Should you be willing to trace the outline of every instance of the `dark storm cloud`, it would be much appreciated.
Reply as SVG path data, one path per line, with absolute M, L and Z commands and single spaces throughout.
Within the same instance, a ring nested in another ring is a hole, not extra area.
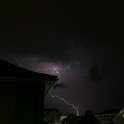
M 86 80 L 87 79 L 93 82 L 98 82 L 102 80 L 104 80 L 105 77 L 108 77 L 111 69 L 110 60 L 108 57 L 107 57 L 103 58 L 103 59 L 101 63 L 92 65 L 90 69 L 88 71 L 88 75 L 86 76 Z
M 70 86 L 68 85 L 63 82 L 59 83 L 54 85 L 54 89 L 64 88 L 68 88 Z
M 91 80 L 89 81 L 97 82 L 103 79 L 102 74 L 101 76 L 99 68 L 97 64 L 95 64 L 89 69 L 88 74 L 88 76 L 86 76 L 86 79 Z

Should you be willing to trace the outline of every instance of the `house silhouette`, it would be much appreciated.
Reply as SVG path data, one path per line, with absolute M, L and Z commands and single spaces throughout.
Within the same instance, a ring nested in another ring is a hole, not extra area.
M 9 63 L 5 61 L 1 60 L 0 61 L 0 124 L 43 124 L 43 120 L 44 102 L 44 98 L 48 93 L 50 90 L 58 80 L 57 76 L 50 75 L 46 74 L 33 72 L 28 70 Z

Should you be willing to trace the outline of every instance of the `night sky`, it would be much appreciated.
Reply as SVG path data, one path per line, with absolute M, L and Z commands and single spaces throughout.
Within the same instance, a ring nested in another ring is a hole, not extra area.
M 22 0 L 17 2 L 16 0 L 0 2 L 0 58 L 14 64 L 39 73 L 53 74 L 58 76 L 59 80 L 51 91 L 52 95 L 57 95 L 62 98 L 75 105 L 75 107 L 79 108 L 80 115 L 85 113 L 83 112 L 88 109 L 92 109 L 94 113 L 102 111 L 108 109 L 118 108 L 122 108 L 124 104 L 124 78 L 123 74 L 124 66 L 123 68 L 124 48 L 123 44 L 124 38 L 124 15 L 123 4 L 119 1 L 98 1 L 89 0 L 80 2 L 74 2 L 65 0 L 39 1 L 33 0 L 35 1 Z M 45 108 L 59 108 L 61 113 L 66 114 L 76 114 L 76 110 L 69 106 L 58 98 L 53 98 L 49 93 L 45 99 Z

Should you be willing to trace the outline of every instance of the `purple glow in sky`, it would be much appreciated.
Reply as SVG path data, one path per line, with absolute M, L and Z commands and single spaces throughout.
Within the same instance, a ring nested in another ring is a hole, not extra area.
M 68 103 L 73 103 L 79 110 L 80 114 L 83 114 L 85 110 L 90 109 L 91 109 L 95 112 L 109 108 L 117 108 L 121 106 L 123 106 L 122 100 L 122 96 L 119 95 L 124 92 L 122 87 L 123 85 L 120 80 L 122 80 L 121 75 L 121 71 L 118 65 L 118 61 L 121 65 L 122 62 L 118 59 L 122 59 L 117 56 L 121 53 L 118 50 L 118 53 L 115 51 L 111 47 L 88 47 L 80 46 L 80 48 L 77 44 L 76 47 L 79 47 L 80 52 L 74 54 L 74 56 L 75 57 L 72 57 L 71 53 L 68 62 L 66 58 L 65 62 L 64 59 L 56 61 L 54 59 L 49 62 L 44 59 L 42 59 L 41 55 L 40 57 L 30 56 L 12 56 L 6 57 L 6 60 L 10 61 L 10 62 L 19 66 L 35 72 L 42 73 L 57 75 L 59 77 L 59 81 L 58 82 L 51 91 L 51 93 L 60 98 L 67 100 Z M 50 94 L 48 94 L 45 99 L 45 108 L 59 108 L 61 112 L 62 113 L 67 114 L 72 113 L 77 114 L 77 112 L 71 106 L 65 105 L 63 101 L 60 101 L 57 97 L 53 99 Z M 76 55 L 78 56 L 78 63 L 81 63 L 79 64 L 75 63 L 76 60 L 72 59 L 70 62 L 70 58 L 73 58 L 77 58 Z M 114 93 L 116 88 L 119 93 L 119 94 Z M 115 102 L 117 100 L 119 104 L 116 105 Z M 119 81 L 117 84 L 117 77 Z M 108 102 L 105 103 L 104 101 L 108 101 Z M 75 53 L 71 51 L 69 51 L 72 53 Z
M 44 73 L 48 74 L 57 75 L 60 79 L 60 81 L 63 81 L 63 79 L 61 79 L 62 78 L 61 73 L 61 71 L 65 71 L 69 69 L 69 68 L 72 64 L 71 62 L 67 67 L 63 68 L 59 68 L 58 66 L 54 66 L 51 64 L 46 64 L 46 66 L 44 66 L 42 65 L 41 67 L 43 66 L 44 68 L 44 69 L 42 68 L 39 68 L 35 71 L 37 72 Z M 51 93 L 50 92 L 51 97 L 55 97 L 61 100 L 61 101 L 66 103 L 67 105 L 72 106 L 72 109 L 75 109 L 77 117 L 78 115 L 79 117 L 79 108 L 75 107 L 75 105 L 71 103 L 71 104 L 65 100 L 65 99 L 58 96 L 59 95 L 54 95 Z M 12 56 L 15 60 L 16 61 L 17 61 L 19 67 L 25 68 L 24 67 L 18 59 L 14 56 Z M 57 83 L 55 87 L 61 87 L 59 86 L 63 87 L 66 87 L 66 84 L 62 83 L 59 83 L 58 85 Z

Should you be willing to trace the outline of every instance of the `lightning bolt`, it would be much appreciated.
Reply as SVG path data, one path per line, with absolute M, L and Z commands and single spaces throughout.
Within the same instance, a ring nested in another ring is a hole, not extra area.
M 18 62 L 19 66 L 20 67 L 24 68 L 24 67 L 18 59 L 14 56 L 11 56 Z
M 52 70 L 52 74 L 56 74 L 54 73 L 59 74 L 60 72 L 61 71 L 65 71 L 70 67 L 72 63 L 71 63 L 65 68 L 59 68 L 58 66 L 54 66 L 43 70 L 44 69 L 37 69 L 36 72 L 41 71 L 43 71 Z
M 68 105 L 73 107 L 76 111 L 77 114 L 75 115 L 79 116 L 79 112 L 77 107 L 73 106 L 75 105 L 68 102 L 64 99 L 56 95 L 54 95 L 51 93 L 50 92 L 51 97 L 55 97 L 63 101 Z
M 43 70 L 43 69 L 40 68 L 35 71 L 35 72 L 42 71 L 52 70 L 52 74 L 56 74 L 55 73 L 59 74 L 61 70 L 62 71 L 65 71 L 70 67 L 72 63 L 71 63 L 65 68 L 59 68 L 58 66 L 54 66 Z M 11 56 L 18 62 L 19 66 L 20 67 L 24 68 L 24 67 L 18 59 L 14 56 Z

